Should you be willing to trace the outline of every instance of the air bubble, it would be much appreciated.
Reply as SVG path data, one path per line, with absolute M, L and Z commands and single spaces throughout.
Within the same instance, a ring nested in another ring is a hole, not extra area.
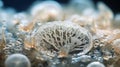
M 93 62 L 87 65 L 89 66 L 86 67 L 105 67 L 104 64 L 103 64 L 99 62 Z
M 9 56 L 8 57 L 5 61 L 5 67 L 31 67 L 30 61 L 29 60 L 25 55 L 19 54 L 13 54 Z

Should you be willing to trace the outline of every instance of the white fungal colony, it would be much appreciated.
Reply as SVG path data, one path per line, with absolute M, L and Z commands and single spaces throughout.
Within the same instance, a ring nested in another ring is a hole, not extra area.
M 71 54 L 75 54 L 81 56 L 79 55 L 86 54 L 90 49 L 91 51 L 92 45 L 92 40 L 91 35 L 88 30 L 87 30 L 83 28 L 78 25 L 72 23 L 70 24 L 66 22 L 57 21 L 55 22 L 51 22 L 47 23 L 44 25 L 40 26 L 38 30 L 35 32 L 34 37 L 35 35 L 36 45 L 40 51 L 45 51 L 52 52 L 56 51 L 55 52 L 59 53 L 59 57 L 67 57 L 66 56 L 66 55 Z M 63 55 L 65 54 L 65 56 Z

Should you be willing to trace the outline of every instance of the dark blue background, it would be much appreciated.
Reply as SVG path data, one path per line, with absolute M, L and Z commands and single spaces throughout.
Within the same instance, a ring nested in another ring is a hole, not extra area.
M 4 6 L 5 8 L 10 7 L 11 7 L 15 8 L 18 12 L 23 11 L 29 8 L 31 4 L 35 1 L 37 0 L 3 0 L 1 0 L 4 2 Z M 120 12 L 120 0 L 94 0 L 92 1 L 96 4 L 98 1 L 102 1 L 106 4 L 112 9 L 114 13 L 116 13 Z M 55 0 L 58 1 L 59 3 L 63 3 L 66 4 L 70 1 L 68 0 Z M 38 0 L 39 1 L 45 1 L 43 0 Z

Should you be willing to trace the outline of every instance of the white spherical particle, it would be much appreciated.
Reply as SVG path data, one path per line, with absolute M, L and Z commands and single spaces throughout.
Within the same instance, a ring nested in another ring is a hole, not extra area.
M 5 62 L 5 67 L 31 67 L 30 61 L 29 60 L 25 55 L 19 54 L 15 54 L 8 56 L 8 57 Z
M 93 62 L 87 65 L 89 66 L 86 67 L 105 67 L 102 63 L 98 62 Z

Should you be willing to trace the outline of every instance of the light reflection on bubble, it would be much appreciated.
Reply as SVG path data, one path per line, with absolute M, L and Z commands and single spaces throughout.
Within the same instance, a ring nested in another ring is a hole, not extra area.
M 25 55 L 19 54 L 15 54 L 8 56 L 8 57 L 5 62 L 5 66 L 8 67 L 31 67 L 30 61 L 29 60 Z
M 93 62 L 87 65 L 89 66 L 86 67 L 105 67 L 102 63 L 98 62 Z

